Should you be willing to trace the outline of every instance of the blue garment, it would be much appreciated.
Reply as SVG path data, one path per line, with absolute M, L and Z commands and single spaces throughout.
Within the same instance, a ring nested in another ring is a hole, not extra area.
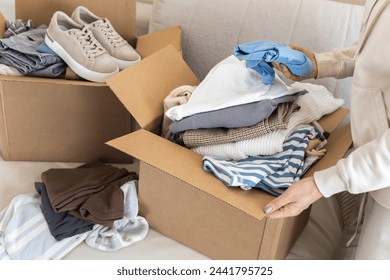
M 237 45 L 234 50 L 234 55 L 240 59 L 246 60 L 246 66 L 258 72 L 262 76 L 264 84 L 271 84 L 275 77 L 275 72 L 271 63 L 272 62 L 277 62 L 286 65 L 292 73 L 301 76 L 308 76 L 313 70 L 313 65 L 310 59 L 301 52 L 293 49 L 283 44 L 267 40 L 259 40 L 253 42 Z
M 51 49 L 47 46 L 45 42 L 42 43 L 38 46 L 36 50 L 41 53 L 48 54 L 50 54 L 54 56 L 59 57 L 57 53 L 56 53 Z
M 47 192 L 46 187 L 42 182 L 35 182 L 35 188 L 41 197 L 41 206 L 44 217 L 48 225 L 50 232 L 55 239 L 59 241 L 65 238 L 71 237 L 78 234 L 90 231 L 94 228 L 94 224 L 83 220 L 66 212 L 55 212 L 51 205 Z
M 286 189 L 302 176 L 304 169 L 305 153 L 309 140 L 315 138 L 317 133 L 313 126 L 299 129 L 292 133 L 288 139 L 283 143 L 283 151 L 270 156 L 264 156 L 250 157 L 246 159 L 238 161 L 228 161 L 214 158 L 207 156 L 203 157 L 204 170 L 212 173 L 227 186 L 234 187 L 240 187 L 245 190 L 255 188 L 259 188 L 273 195 L 278 196 Z

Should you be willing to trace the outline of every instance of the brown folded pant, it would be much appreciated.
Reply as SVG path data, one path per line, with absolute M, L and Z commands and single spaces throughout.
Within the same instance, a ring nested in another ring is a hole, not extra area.
M 114 221 L 123 218 L 124 210 L 124 198 L 123 193 L 120 187 L 126 183 L 137 178 L 136 172 L 129 172 L 123 168 L 119 168 L 107 165 L 99 161 L 89 163 L 73 169 L 50 169 L 41 174 L 42 180 L 46 187 L 49 199 L 53 209 L 57 212 L 66 212 L 87 221 L 106 226 L 112 226 Z

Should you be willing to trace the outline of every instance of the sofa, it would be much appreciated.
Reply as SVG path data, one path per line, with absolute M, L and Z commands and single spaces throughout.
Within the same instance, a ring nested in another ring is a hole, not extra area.
M 182 51 L 183 57 L 199 79 L 203 79 L 214 65 L 232 53 L 232 49 L 237 44 L 262 39 L 268 39 L 287 44 L 296 44 L 317 52 L 346 47 L 358 39 L 364 1 L 336 1 L 314 0 L 244 0 L 240 1 L 232 0 L 157 0 L 151 1 L 145 0 L 137 2 L 137 34 L 140 35 L 161 30 L 178 24 L 182 30 Z M 338 251 L 338 258 L 353 258 L 353 248 L 344 248 L 342 243 L 344 226 L 343 213 L 343 206 L 335 196 L 327 199 L 321 199 L 312 206 L 308 223 L 288 255 L 286 259 L 332 259 Z M 145 240 L 115 253 L 97 252 L 83 244 L 79 246 L 67 255 L 67 259 L 208 259 L 206 257 L 151 229 Z M 0 157 L 0 177 L 4 178 L 0 184 L 1 193 L 8 194 L 0 196 L 0 209 L 6 206 L 12 196 L 34 190 L 31 182 L 38 179 L 43 170 L 54 167 L 76 167 L 77 163 L 11 162 L 3 161 Z M 324 85 L 337 97 L 345 100 L 344 108 L 350 106 L 349 95 L 350 79 L 338 80 L 329 79 L 307 81 Z M 13 1 L 6 1 L 5 5 L 1 4 L 1 11 L 12 20 Z M 137 170 L 137 163 L 124 166 L 132 170 Z

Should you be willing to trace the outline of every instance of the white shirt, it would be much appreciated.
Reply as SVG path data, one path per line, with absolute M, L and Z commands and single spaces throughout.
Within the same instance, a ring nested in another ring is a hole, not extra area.
M 199 113 L 214 111 L 220 109 L 259 101 L 267 99 L 273 99 L 290 94 L 296 93 L 304 89 L 297 86 L 288 87 L 277 75 L 272 85 L 268 85 L 264 84 L 259 74 L 255 71 L 245 66 L 245 61 L 241 61 L 232 55 L 219 63 L 211 70 L 206 77 L 194 91 L 187 103 L 173 107 L 166 111 L 166 116 L 174 121 L 178 121 L 186 117 Z

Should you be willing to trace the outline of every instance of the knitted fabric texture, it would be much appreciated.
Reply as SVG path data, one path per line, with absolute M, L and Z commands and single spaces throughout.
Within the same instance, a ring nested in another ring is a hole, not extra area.
M 308 127 L 296 130 L 283 144 L 283 151 L 274 155 L 261 157 L 252 157 L 239 161 L 227 161 L 213 158 L 207 156 L 203 158 L 204 170 L 212 173 L 227 186 L 238 187 L 247 190 L 254 188 L 260 188 L 275 196 L 279 195 L 301 177 L 304 169 L 304 165 L 305 151 L 308 145 L 309 139 L 315 138 L 316 132 L 313 127 Z
M 190 130 L 183 133 L 179 134 L 179 141 L 181 140 L 184 146 L 191 148 L 207 145 L 221 144 L 249 139 L 268 134 L 269 133 L 278 129 L 286 129 L 292 113 L 300 108 L 296 103 L 281 103 L 269 118 L 267 118 L 255 125 L 250 127 L 226 129 L 222 128 L 206 129 Z
M 195 89 L 196 87 L 194 86 L 184 85 L 179 87 L 178 87 L 171 91 L 168 95 L 163 101 L 164 113 L 161 136 L 167 139 L 169 139 L 172 135 L 170 131 L 169 132 L 169 127 L 172 122 L 172 120 L 165 115 L 165 112 L 169 109 L 175 106 L 181 105 L 187 103 L 192 93 Z
M 324 86 L 306 83 L 293 83 L 304 87 L 309 92 L 298 98 L 297 103 L 300 107 L 299 111 L 293 113 L 290 118 L 287 129 L 274 131 L 266 135 L 246 140 L 223 144 L 203 146 L 191 149 L 201 155 L 214 157 L 227 160 L 240 160 L 251 156 L 266 155 L 271 155 L 279 152 L 283 150 L 283 143 L 288 137 L 299 125 L 306 124 L 319 120 L 323 116 L 333 112 L 343 105 L 343 100 L 334 98 L 333 96 Z

